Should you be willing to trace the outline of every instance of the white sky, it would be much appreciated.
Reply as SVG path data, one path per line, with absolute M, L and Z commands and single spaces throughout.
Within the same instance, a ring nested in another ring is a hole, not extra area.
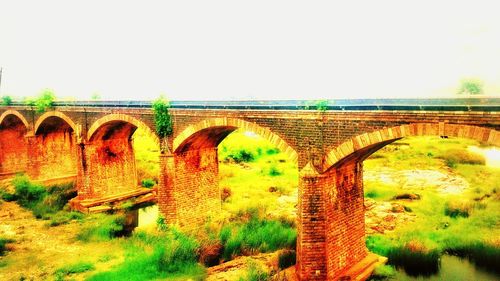
M 461 78 L 476 77 L 484 81 L 486 95 L 500 95 L 500 3 L 496 1 L 344 1 L 244 1 L 229 0 L 225 1 L 46 1 L 0 0 L 0 67 L 4 67 L 0 95 L 35 96 L 44 88 L 50 88 L 60 97 L 90 98 L 96 92 L 104 99 L 153 99 L 163 93 L 171 99 L 294 99 L 453 96 Z

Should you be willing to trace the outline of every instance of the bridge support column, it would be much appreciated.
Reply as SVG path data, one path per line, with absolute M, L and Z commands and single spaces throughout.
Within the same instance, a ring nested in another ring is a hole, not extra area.
M 374 256 L 369 256 L 365 244 L 364 206 L 362 170 L 362 162 L 352 160 L 332 168 L 324 173 L 317 172 L 311 164 L 306 165 L 301 172 L 299 188 L 299 222 L 297 250 L 297 273 L 300 280 L 351 280 L 369 273 L 370 268 L 378 259 Z
M 161 161 L 161 171 L 158 203 L 160 207 L 160 212 L 167 220 L 167 224 L 175 224 L 182 228 L 192 228 L 200 226 L 207 218 L 220 212 L 221 208 L 218 173 L 218 159 L 216 146 L 208 148 L 196 149 L 176 153 L 173 156 L 165 155 Z
M 176 203 L 176 199 L 174 195 L 175 188 L 175 168 L 174 155 L 170 153 L 160 155 L 160 173 L 158 193 L 158 201 L 159 211 L 165 218 L 167 224 L 174 225 L 178 225 L 177 216 Z
M 325 214 L 324 183 L 325 177 L 319 174 L 310 162 L 300 171 L 298 199 L 298 221 L 297 258 L 296 269 L 299 280 L 326 280 L 327 269 L 326 264 L 326 249 Z

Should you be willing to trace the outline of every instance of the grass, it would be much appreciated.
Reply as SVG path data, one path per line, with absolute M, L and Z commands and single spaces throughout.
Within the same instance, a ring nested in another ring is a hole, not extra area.
M 295 247 L 297 235 L 296 230 L 289 225 L 278 221 L 272 221 L 253 217 L 248 222 L 241 224 L 229 224 L 224 226 L 219 234 L 220 240 L 224 247 L 223 256 L 224 260 L 229 260 L 238 255 L 247 255 L 260 252 L 270 252 L 285 248 L 294 249 Z
M 54 274 L 55 280 L 62 280 L 66 279 L 64 277 L 72 274 L 81 273 L 89 271 L 95 270 L 95 268 L 94 264 L 90 262 L 81 261 L 76 263 L 64 266 L 56 270 Z
M 203 267 L 197 263 L 197 250 L 199 246 L 196 240 L 177 231 L 170 229 L 169 231 L 154 234 L 143 232 L 134 233 L 134 235 L 124 243 L 126 254 L 124 262 L 108 271 L 97 273 L 86 280 L 148 280 L 161 278 L 171 280 L 203 280 L 205 276 L 205 271 Z
M 136 161 L 136 165 L 138 180 L 138 185 L 141 185 L 143 181 L 151 181 L 154 183 L 158 182 L 160 168 L 159 163 L 159 159 L 160 151 L 158 146 L 148 134 L 142 129 L 138 128 L 133 135 L 133 147 L 135 155 Z
M 121 236 L 124 234 L 124 229 L 125 219 L 124 215 L 120 214 L 108 215 L 110 214 L 95 214 L 87 218 L 85 224 L 78 235 L 77 234 L 77 239 L 84 242 L 90 242 L 107 241 L 113 238 Z
M 0 256 L 5 255 L 3 254 L 7 251 L 6 244 L 9 243 L 13 242 L 13 240 L 11 239 L 4 238 L 0 237 Z
M 262 266 L 261 266 L 256 263 L 252 261 L 251 260 L 248 264 L 248 268 L 246 276 L 242 277 L 240 277 L 239 281 L 265 281 L 269 279 L 269 274 L 263 270 Z
M 389 265 L 382 265 L 377 267 L 376 267 L 369 280 L 386 280 L 392 278 L 395 274 L 396 272 L 394 267 Z
M 12 182 L 15 188 L 15 192 L 8 195 L 9 199 L 16 200 L 18 204 L 25 208 L 30 209 L 36 218 L 49 220 L 50 219 L 63 209 L 70 199 L 76 196 L 76 191 L 74 188 L 73 183 L 61 185 L 56 185 L 47 187 L 30 181 L 28 177 L 24 175 L 17 175 Z M 62 215 L 58 215 L 58 217 L 59 223 L 54 223 L 54 225 L 62 224 L 61 219 Z M 70 217 L 74 217 L 74 213 L 66 216 Z
M 493 270 L 500 267 L 498 263 L 500 230 L 498 226 L 500 219 L 500 204 L 497 192 L 500 186 L 500 169 L 483 166 L 484 160 L 473 160 L 477 157 L 463 151 L 470 145 L 480 146 L 477 142 L 458 139 L 444 139 L 430 138 L 408 138 L 385 148 L 378 152 L 370 159 L 365 161 L 365 170 L 374 169 L 383 165 L 395 170 L 416 169 L 437 169 L 445 170 L 451 167 L 445 162 L 450 158 L 454 163 L 452 171 L 466 179 L 471 186 L 461 194 L 440 194 L 437 190 L 424 187 L 418 189 L 402 189 L 398 186 L 392 186 L 376 180 L 365 181 L 365 196 L 381 201 L 393 201 L 392 194 L 417 193 L 421 196 L 420 200 L 404 201 L 405 206 L 416 215 L 415 222 L 398 226 L 393 232 L 382 235 L 372 235 L 367 237 L 366 243 L 369 250 L 378 254 L 389 257 L 389 263 L 404 268 L 409 274 L 432 273 L 439 267 L 439 257 L 445 253 L 466 257 L 475 263 Z M 423 264 L 426 270 L 422 269 Z

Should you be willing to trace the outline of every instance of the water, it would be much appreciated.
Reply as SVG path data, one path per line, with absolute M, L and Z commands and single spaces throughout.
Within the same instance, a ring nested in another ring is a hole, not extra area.
M 441 258 L 441 266 L 439 271 L 437 274 L 430 276 L 420 276 L 416 277 L 407 275 L 403 269 L 399 269 L 396 274 L 391 280 L 406 281 L 413 281 L 417 280 L 428 281 L 442 281 L 446 280 L 455 281 L 495 281 L 500 280 L 500 277 L 494 273 L 490 272 L 476 266 L 466 259 L 462 259 L 456 256 L 444 255 Z
M 468 149 L 471 152 L 476 153 L 482 155 L 485 159 L 486 161 L 485 165 L 489 167 L 498 168 L 500 168 L 500 148 L 492 147 L 485 147 L 469 146 Z

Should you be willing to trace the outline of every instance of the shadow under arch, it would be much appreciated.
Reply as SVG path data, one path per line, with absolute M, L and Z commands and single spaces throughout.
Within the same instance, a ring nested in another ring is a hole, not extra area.
M 29 124 L 25 117 L 19 112 L 15 110 L 7 110 L 0 115 L 0 124 L 2 124 L 5 119 L 6 118 L 10 115 L 13 115 L 17 117 L 23 123 L 27 130 L 30 128 Z
M 50 111 L 43 114 L 43 115 L 38 118 L 35 124 L 33 133 L 36 135 L 39 133 L 40 128 L 49 118 L 54 117 L 61 119 L 70 127 L 75 134 L 75 135 L 79 136 L 81 131 L 79 127 L 73 120 L 63 113 L 58 111 Z
M 160 141 L 158 137 L 151 129 L 151 128 L 141 121 L 131 116 L 124 114 L 109 114 L 104 116 L 94 122 L 91 126 L 87 133 L 87 141 L 93 141 L 97 137 L 96 134 L 99 130 L 100 132 L 104 125 L 110 127 L 107 129 L 112 129 L 113 123 L 119 126 L 123 126 L 123 122 L 124 123 L 132 124 L 131 125 L 136 128 L 130 128 L 130 137 L 138 127 L 144 130 L 148 136 L 154 140 L 155 144 L 159 146 Z M 104 135 L 99 137 L 105 137 Z
M 240 129 L 253 132 L 267 140 L 287 155 L 292 161 L 296 161 L 298 159 L 298 155 L 294 148 L 289 145 L 278 135 L 274 133 L 269 129 L 261 126 L 255 123 L 246 121 L 241 119 L 231 118 L 214 118 L 210 119 L 207 119 L 187 127 L 173 140 L 173 149 L 174 153 L 181 153 L 193 148 L 197 149 L 204 148 L 217 147 L 220 142 L 228 135 L 237 129 Z
M 329 169 L 353 158 L 358 158 L 363 160 L 381 148 L 388 144 L 405 137 L 414 136 L 442 136 L 463 138 L 476 140 L 485 143 L 496 146 L 500 146 L 500 132 L 489 128 L 477 126 L 439 123 L 414 123 L 374 131 L 362 134 L 354 137 L 346 141 L 334 148 L 325 156 L 323 170 L 325 171 Z
M 29 125 L 26 119 L 18 111 L 12 110 L 7 110 L 0 115 L 0 176 L 4 176 L 9 177 L 14 175 L 17 173 L 26 171 L 28 160 L 28 146 L 26 136 L 29 130 Z

